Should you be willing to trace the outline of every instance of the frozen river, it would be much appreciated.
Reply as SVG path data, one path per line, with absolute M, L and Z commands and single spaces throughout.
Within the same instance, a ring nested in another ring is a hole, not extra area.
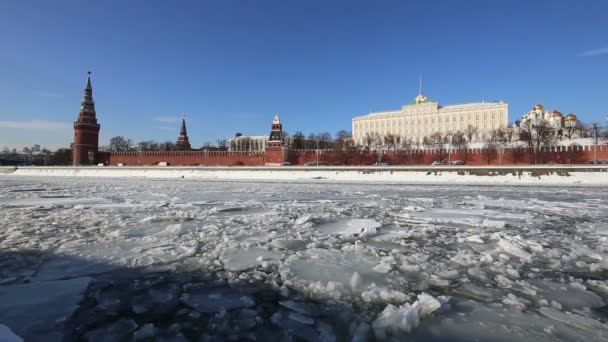
M 4 176 L 0 178 L 0 340 L 12 332 L 28 341 L 78 340 L 101 341 L 178 341 L 273 340 L 277 341 L 470 340 L 495 341 L 608 341 L 608 187 L 546 187 L 391 185 L 269 182 L 169 180 L 36 178 Z

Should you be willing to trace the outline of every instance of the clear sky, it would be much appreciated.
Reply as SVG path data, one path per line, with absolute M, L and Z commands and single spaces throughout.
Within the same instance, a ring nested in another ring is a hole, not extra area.
M 72 122 L 77 118 L 87 70 L 91 70 L 98 120 L 102 123 L 100 144 L 106 144 L 111 136 L 120 135 L 136 140 L 176 140 L 181 113 L 187 113 L 189 135 L 194 147 L 241 132 L 245 134 L 268 134 L 273 115 L 279 112 L 286 131 L 318 132 L 351 129 L 351 118 L 375 110 L 397 109 L 417 95 L 420 74 L 425 94 L 441 104 L 503 99 L 508 103 L 512 122 L 538 102 L 566 113 L 573 112 L 586 122 L 604 123 L 608 108 L 608 1 L 571 0 L 469 0 L 419 1 L 241 0 L 194 1 L 114 0 L 92 1 L 5 0 L 0 2 L 0 146 L 30 146 L 35 143 L 52 148 L 68 147 L 72 139 Z

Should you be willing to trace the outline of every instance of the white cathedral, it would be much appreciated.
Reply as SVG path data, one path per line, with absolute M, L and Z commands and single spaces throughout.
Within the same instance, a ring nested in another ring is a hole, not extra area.
M 528 112 L 523 115 L 520 126 L 527 123 L 534 124 L 540 121 L 545 121 L 553 128 L 555 136 L 571 135 L 568 138 L 579 137 L 580 133 L 577 129 L 578 123 L 577 116 L 571 113 L 566 116 L 556 109 L 552 111 L 546 111 L 542 104 L 537 104 Z M 569 135 L 567 131 L 571 133 Z

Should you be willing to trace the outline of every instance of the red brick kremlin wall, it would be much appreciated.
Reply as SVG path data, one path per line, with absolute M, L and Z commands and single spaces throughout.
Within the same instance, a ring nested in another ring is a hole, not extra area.
M 156 165 L 160 162 L 166 162 L 174 166 L 214 165 L 227 166 L 243 165 L 248 166 L 260 166 L 268 163 L 279 164 L 282 160 L 293 165 L 303 165 L 317 160 L 317 150 L 290 150 L 286 151 L 270 149 L 265 152 L 172 151 L 168 152 L 102 152 L 98 154 L 98 162 L 113 165 L 121 163 L 125 165 Z M 379 151 L 355 151 L 319 150 L 319 161 L 331 165 L 371 165 L 377 162 L 384 162 L 390 165 L 428 165 L 437 160 L 448 159 L 447 151 L 427 150 Z M 452 151 L 451 160 L 463 160 L 468 165 L 531 164 L 531 157 L 525 149 L 505 149 L 502 154 L 497 153 L 490 157 L 489 164 L 487 154 L 483 149 L 460 149 Z M 578 146 L 576 147 L 554 147 L 542 151 L 538 158 L 540 163 L 575 164 L 582 164 L 594 158 L 593 146 Z M 599 145 L 598 150 L 598 160 L 608 160 L 608 145 Z
M 441 151 L 435 150 L 414 150 L 392 151 L 350 151 L 320 150 L 318 161 L 330 165 L 338 164 L 343 165 L 369 165 L 379 162 L 387 163 L 391 165 L 428 165 L 437 160 L 448 160 L 448 154 L 446 150 Z M 490 154 L 488 163 L 488 154 L 486 150 L 480 149 L 453 149 L 451 155 L 451 161 L 460 160 L 465 161 L 465 165 L 497 165 L 501 164 L 508 165 L 518 164 L 525 165 L 531 164 L 531 157 L 526 149 L 506 149 L 501 153 Z M 540 163 L 575 164 L 583 164 L 594 158 L 594 146 L 577 146 L 575 147 L 555 147 L 541 150 L 537 158 Z M 314 162 L 318 159 L 316 150 L 291 150 L 288 155 L 288 161 L 293 165 L 303 165 L 308 162 Z M 608 145 L 599 145 L 597 155 L 599 160 L 608 160 Z
M 265 152 L 247 152 L 205 151 L 155 151 L 153 152 L 107 152 L 99 153 L 98 158 L 98 162 L 110 165 L 120 164 L 133 166 L 142 165 L 157 165 L 161 162 L 165 162 L 173 166 L 185 166 L 208 165 L 213 166 L 217 165 L 222 166 L 232 166 L 241 165 L 256 166 L 265 165 Z

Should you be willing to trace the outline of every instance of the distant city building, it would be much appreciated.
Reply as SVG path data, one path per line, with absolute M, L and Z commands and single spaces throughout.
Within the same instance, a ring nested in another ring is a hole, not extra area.
M 571 113 L 565 116 L 556 109 L 552 111 L 545 111 L 543 104 L 536 104 L 531 110 L 523 115 L 520 126 L 528 123 L 533 125 L 538 123 L 541 121 L 545 121 L 554 131 L 555 136 L 566 136 L 570 135 L 569 138 L 575 137 L 579 137 L 581 132 L 577 129 L 578 123 L 577 116 Z
M 180 132 L 175 146 L 177 151 L 187 151 L 191 150 L 191 145 L 190 145 L 186 127 L 185 118 L 185 114 L 182 120 L 182 124 Z
M 268 141 L 268 135 L 255 135 L 257 136 L 249 135 L 240 135 L 229 139 L 228 144 L 229 151 L 241 151 L 260 152 L 265 151 L 266 145 Z
M 39 144 L 35 144 L 31 147 L 31 151 L 34 153 L 42 152 L 41 151 L 41 146 Z
M 437 132 L 444 134 L 449 132 L 464 131 L 469 125 L 476 128 L 476 133 L 473 137 L 472 141 L 479 141 L 487 133 L 495 129 L 508 127 L 508 106 L 504 101 L 494 102 L 481 102 L 451 105 L 443 106 L 424 95 L 421 88 L 418 96 L 409 103 L 398 110 L 378 112 L 374 112 L 367 115 L 352 118 L 352 126 L 353 138 L 356 143 L 363 145 L 367 135 L 374 135 L 385 136 L 390 134 L 399 136 L 403 139 L 410 139 L 415 143 L 421 143 L 423 139 Z

